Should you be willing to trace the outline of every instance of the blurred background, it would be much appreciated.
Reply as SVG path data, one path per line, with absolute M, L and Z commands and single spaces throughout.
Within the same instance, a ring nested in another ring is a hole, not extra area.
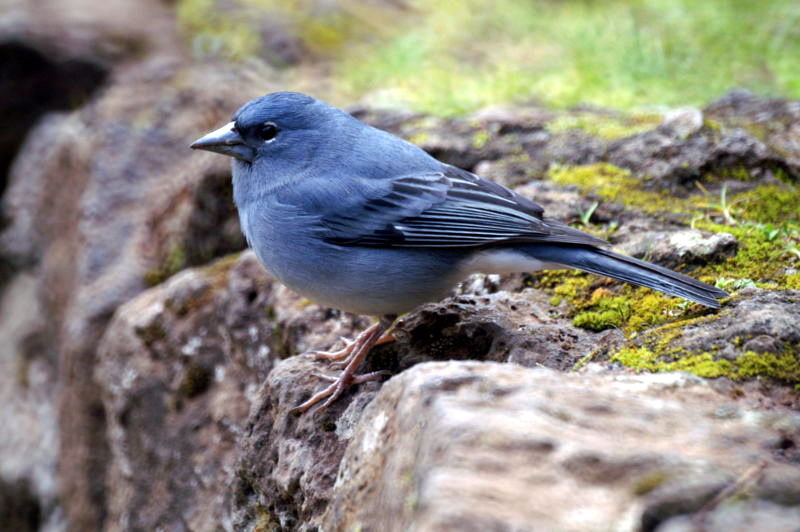
M 189 151 L 188 143 L 222 124 L 246 100 L 276 90 L 301 90 L 353 111 L 361 118 L 409 138 L 449 163 L 480 170 L 509 186 L 539 181 L 542 200 L 555 215 L 609 237 L 626 217 L 612 202 L 650 204 L 668 194 L 691 198 L 696 217 L 669 203 L 657 225 L 630 226 L 663 229 L 662 224 L 730 232 L 753 253 L 736 255 L 735 245 L 695 262 L 709 279 L 727 278 L 727 287 L 800 288 L 797 178 L 800 173 L 800 4 L 795 0 L 512 0 L 451 2 L 419 0 L 0 0 L 0 495 L 0 530 L 214 530 L 233 503 L 197 496 L 197 489 L 214 494 L 229 481 L 252 390 L 268 375 L 272 361 L 250 361 L 222 376 L 211 369 L 237 357 L 220 347 L 207 364 L 194 362 L 196 344 L 171 345 L 158 315 L 119 310 L 122 305 L 188 267 L 200 266 L 245 248 L 230 193 L 229 160 Z M 307 324 L 276 325 L 261 311 L 228 323 L 233 340 L 255 350 L 275 339 L 274 353 L 301 352 Z M 630 326 L 629 318 L 646 314 L 620 296 L 607 308 L 549 291 L 586 312 L 566 317 L 589 331 Z M 205 391 L 215 379 L 237 381 L 224 413 L 219 436 L 186 447 L 196 433 L 188 428 L 211 395 Z M 653 296 L 648 303 L 659 311 L 634 327 L 660 324 L 688 312 L 685 306 Z M 671 140 L 627 145 L 616 143 L 662 126 L 671 117 Z M 551 187 L 563 185 L 593 197 L 565 211 Z M 787 382 L 800 381 L 800 368 L 789 364 L 768 369 Z M 654 196 L 628 196 L 628 188 L 642 182 Z M 204 456 L 203 466 L 188 470 L 189 456 Z M 587 165 L 588 173 L 573 173 L 568 165 Z M 727 193 L 745 193 L 735 208 Z M 551 289 L 562 281 L 542 279 L 542 288 Z M 629 153 L 649 150 L 641 161 Z
M 462 114 L 492 104 L 534 100 L 553 106 L 587 104 L 626 109 L 705 104 L 735 86 L 765 94 L 798 96 L 799 5 L 787 0 L 759 2 L 734 1 L 569 1 L 503 0 L 490 4 L 469 0 L 454 3 L 430 1 L 290 2 L 244 1 L 226 3 L 224 9 L 209 0 L 187 0 L 178 4 L 178 21 L 195 58 L 224 57 L 235 62 L 255 57 L 286 71 L 288 84 L 302 86 L 317 74 L 325 81 L 324 95 L 340 104 L 365 99 L 445 116 Z

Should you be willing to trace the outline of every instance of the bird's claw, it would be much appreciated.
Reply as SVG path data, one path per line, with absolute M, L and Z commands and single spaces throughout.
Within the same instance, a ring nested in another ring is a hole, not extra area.
M 318 360 L 328 360 L 335 361 L 346 360 L 351 355 L 357 341 L 343 338 L 341 339 L 345 341 L 345 346 L 341 349 L 334 351 L 312 351 L 308 353 L 312 355 Z
M 322 409 L 326 408 L 342 395 L 342 394 L 349 386 L 378 380 L 392 374 L 387 369 L 363 374 L 348 375 L 347 373 L 343 373 L 337 377 L 318 373 L 314 373 L 313 376 L 331 384 L 298 406 L 290 410 L 290 414 L 299 414 L 308 410 L 318 403 L 324 400 L 321 406 Z
M 331 405 L 349 386 L 376 380 L 392 373 L 385 370 L 361 374 L 355 373 L 366 355 L 374 346 L 395 340 L 392 334 L 382 335 L 394 320 L 396 316 L 384 316 L 381 320 L 368 328 L 352 341 L 347 341 L 347 345 L 343 349 L 333 352 L 312 352 L 319 359 L 328 359 L 345 366 L 341 373 L 338 377 L 316 373 L 314 376 L 331 384 L 301 404 L 290 410 L 290 414 L 298 414 L 306 411 L 323 400 L 321 407 L 323 409 Z

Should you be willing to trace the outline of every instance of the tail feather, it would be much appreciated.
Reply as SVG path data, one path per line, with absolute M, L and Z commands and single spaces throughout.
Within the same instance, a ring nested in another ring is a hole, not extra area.
M 727 292 L 667 268 L 630 257 L 606 249 L 584 246 L 566 246 L 531 246 L 529 253 L 537 259 L 605 276 L 640 286 L 648 287 L 670 295 L 681 297 L 714 308 L 720 308 L 717 299 L 729 297 Z

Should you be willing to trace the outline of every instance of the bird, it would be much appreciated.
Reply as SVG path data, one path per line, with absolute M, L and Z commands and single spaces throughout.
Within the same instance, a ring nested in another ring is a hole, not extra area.
M 301 92 L 274 92 L 245 103 L 226 124 L 193 142 L 189 147 L 231 156 L 233 196 L 243 233 L 262 265 L 280 282 L 302 296 L 323 305 L 355 314 L 377 317 L 376 322 L 339 350 L 314 354 L 344 367 L 338 376 L 317 375 L 330 384 L 291 411 L 299 415 L 321 402 L 320 410 L 329 407 L 349 386 L 382 378 L 387 372 L 356 373 L 364 358 L 375 345 L 392 340 L 390 328 L 399 316 L 427 302 L 443 300 L 460 281 L 474 273 L 500 274 L 555 269 L 577 269 L 653 289 L 713 308 L 721 307 L 718 300 L 729 296 L 725 291 L 669 269 L 612 251 L 604 240 L 546 216 L 543 207 L 516 192 L 460 168 L 439 161 L 419 147 L 388 132 L 367 125 L 346 112 Z

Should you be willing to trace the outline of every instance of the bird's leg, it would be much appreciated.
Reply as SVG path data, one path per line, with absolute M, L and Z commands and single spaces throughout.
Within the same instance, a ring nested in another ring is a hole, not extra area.
M 380 371 L 359 375 L 355 373 L 371 349 L 382 339 L 382 335 L 397 318 L 393 315 L 387 315 L 380 318 L 378 322 L 366 330 L 352 342 L 351 353 L 340 358 L 346 359 L 346 365 L 338 377 L 320 376 L 323 380 L 331 381 L 330 385 L 290 411 L 293 414 L 305 412 L 318 403 L 324 400 L 321 409 L 327 408 L 351 385 L 376 380 L 388 372 Z
M 319 360 L 341 361 L 344 366 L 349 362 L 349 357 L 353 356 L 356 347 L 363 337 L 371 335 L 380 325 L 380 320 L 365 330 L 354 340 L 344 339 L 346 344 L 342 349 L 334 351 L 311 351 L 310 354 L 312 354 Z M 396 337 L 391 333 L 387 333 L 373 342 L 373 347 L 394 341 Z

